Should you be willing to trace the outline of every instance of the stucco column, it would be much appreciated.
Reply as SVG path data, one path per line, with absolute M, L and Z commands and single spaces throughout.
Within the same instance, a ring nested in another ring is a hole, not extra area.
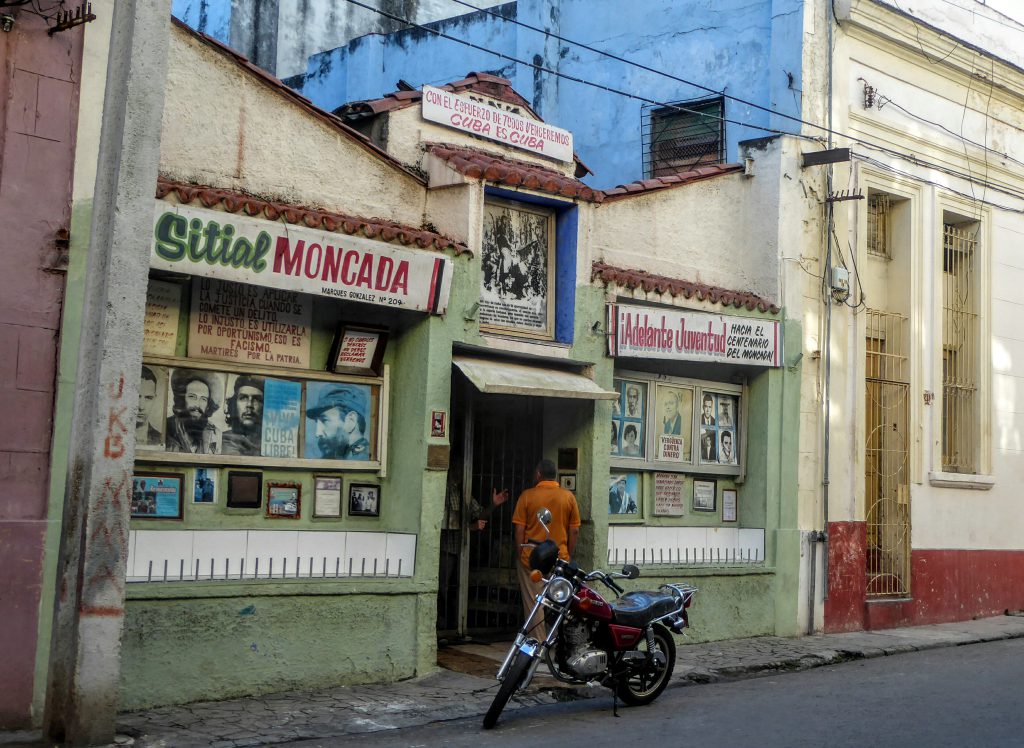
M 134 459 L 134 415 L 137 404 L 153 202 L 159 162 L 161 126 L 170 32 L 170 0 L 125 0 L 114 7 L 85 292 L 78 371 L 71 434 L 45 724 L 47 735 L 74 745 L 107 743 L 113 740 L 120 675 L 120 639 L 123 622 L 131 476 Z

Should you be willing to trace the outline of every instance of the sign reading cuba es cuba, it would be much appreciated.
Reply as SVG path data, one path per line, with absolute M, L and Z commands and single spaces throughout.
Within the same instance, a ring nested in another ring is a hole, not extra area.
M 157 269 L 415 311 L 443 314 L 447 306 L 451 283 L 452 260 L 437 253 L 407 250 L 380 241 L 182 205 L 157 200 L 154 215 L 154 238 L 149 266 Z
M 720 315 L 691 311 L 612 304 L 608 306 L 608 337 L 609 355 L 616 357 L 650 358 L 718 362 L 768 367 L 781 367 L 783 351 L 781 322 L 757 318 Z

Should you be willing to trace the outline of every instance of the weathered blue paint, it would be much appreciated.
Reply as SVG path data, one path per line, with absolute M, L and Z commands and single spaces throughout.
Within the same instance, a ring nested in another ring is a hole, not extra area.
M 230 34 L 232 7 L 230 0 L 172 0 L 172 15 L 191 27 L 225 44 L 230 44 Z
M 723 93 L 796 117 L 800 114 L 804 0 L 651 0 L 628 11 L 612 0 L 522 0 L 493 8 L 493 14 L 477 12 L 431 24 L 430 28 L 497 52 L 572 76 L 662 102 L 695 100 Z M 509 78 L 546 121 L 573 130 L 579 155 L 596 173 L 588 181 L 601 187 L 642 178 L 642 102 L 540 71 L 417 29 L 408 29 L 394 34 L 363 37 L 341 48 L 311 57 L 302 93 L 323 108 L 332 109 L 347 101 L 375 98 L 395 89 L 400 78 L 414 85 L 440 84 L 463 77 L 468 71 L 491 72 Z M 799 123 L 732 100 L 726 100 L 726 159 L 736 160 L 740 141 L 765 135 L 764 127 L 796 133 Z M 507 19 L 515 19 L 707 87 L 710 91 L 621 63 L 514 24 Z

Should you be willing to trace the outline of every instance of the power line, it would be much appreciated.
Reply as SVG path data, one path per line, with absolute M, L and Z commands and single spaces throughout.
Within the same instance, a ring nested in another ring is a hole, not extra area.
M 416 28 L 439 37 L 550 75 L 642 102 L 715 120 L 779 135 L 788 135 L 821 144 L 821 140 L 801 133 L 793 133 L 689 109 L 684 106 L 663 102 L 582 78 L 541 65 L 525 61 L 502 52 L 498 52 L 377 8 L 357 0 L 345 0 L 350 3 L 410 27 Z M 900 151 L 851 135 L 799 119 L 790 117 L 799 122 L 884 154 L 967 181 L 972 187 L 976 184 L 1024 201 L 1024 193 L 1020 193 L 977 179 L 971 174 L 965 174 Z M 700 87 L 741 103 L 751 103 L 678 78 L 682 82 Z M 638 64 L 599 50 L 594 50 L 631 64 Z M 771 113 L 787 116 L 758 105 L 751 105 Z M 653 73 L 674 77 L 650 67 Z M 453 0 L 469 7 L 476 7 L 459 0 Z M 576 44 L 571 39 L 565 43 Z M 540 33 L 550 33 L 540 29 Z M 502 20 L 510 21 L 499 15 Z
M 402 24 L 428 32 L 436 36 L 551 75 L 656 106 L 700 116 L 708 119 L 724 122 L 779 135 L 789 135 L 814 140 L 809 136 L 798 133 L 793 133 L 693 110 L 679 104 L 663 102 L 582 78 L 541 65 L 523 60 L 482 46 L 410 20 L 356 0 L 345 0 L 351 4 L 371 11 Z M 719 91 L 713 91 L 716 95 L 731 98 Z

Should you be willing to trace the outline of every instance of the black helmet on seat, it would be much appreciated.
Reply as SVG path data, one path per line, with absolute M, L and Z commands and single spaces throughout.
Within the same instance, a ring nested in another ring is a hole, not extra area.
M 550 572 L 558 559 L 559 548 L 555 542 L 549 539 L 537 544 L 531 552 L 529 559 L 529 565 L 531 569 L 537 570 L 546 575 Z

